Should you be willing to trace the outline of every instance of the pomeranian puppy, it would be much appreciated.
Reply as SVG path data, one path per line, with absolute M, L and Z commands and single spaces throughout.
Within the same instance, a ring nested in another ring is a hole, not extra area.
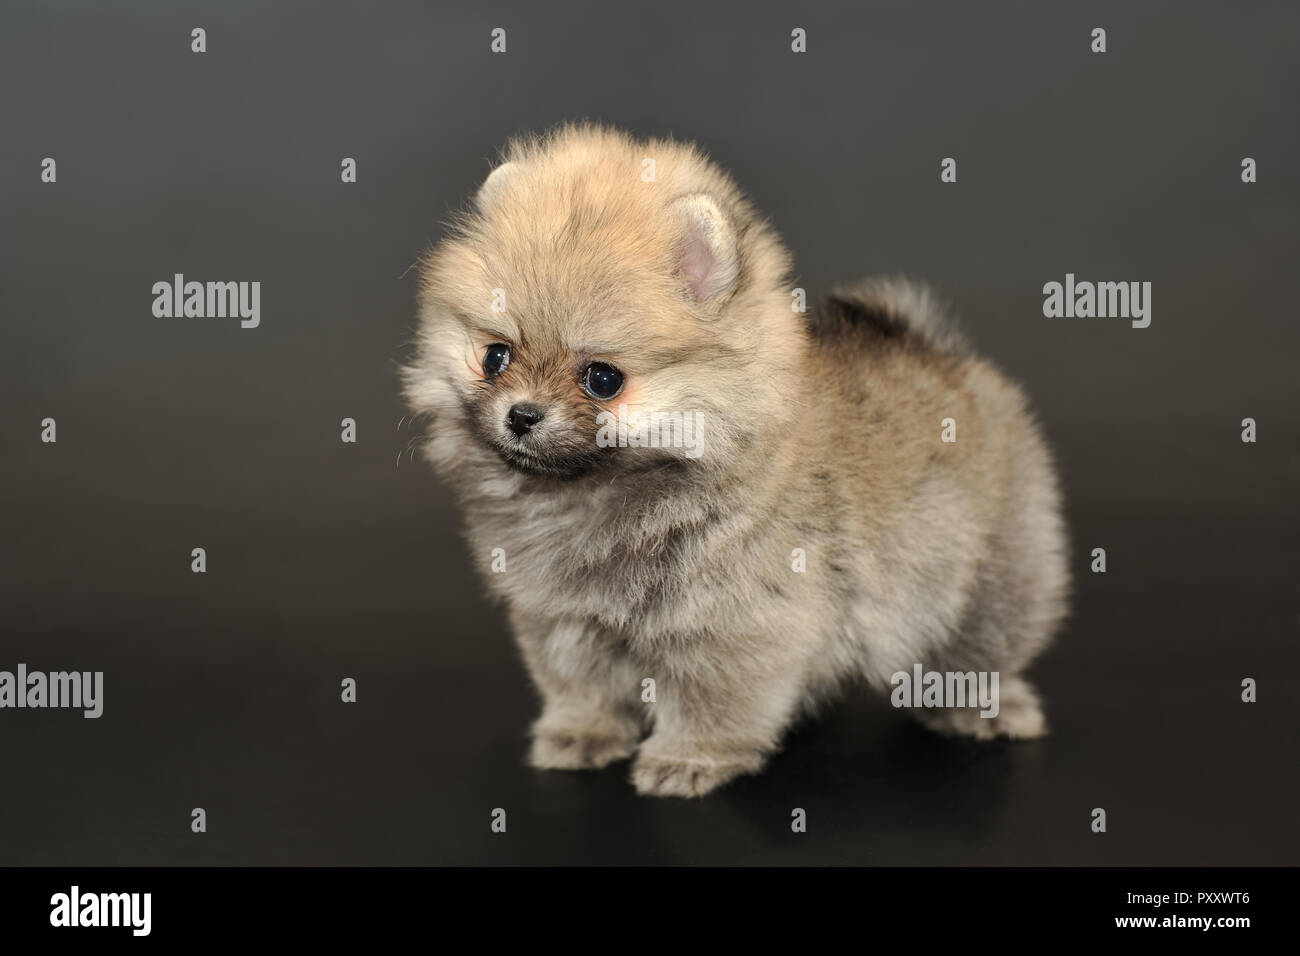
M 634 755 L 631 780 L 642 794 L 697 796 L 762 767 L 792 722 L 855 677 L 888 692 L 912 672 L 999 674 L 996 717 L 973 702 L 911 711 L 935 730 L 979 737 L 1037 737 L 1046 731 L 1038 697 L 1020 673 L 1046 644 L 1064 613 L 1068 581 L 1065 537 L 1054 467 L 1023 393 L 971 350 L 926 289 L 900 280 L 868 280 L 837 291 L 821 309 L 806 315 L 790 282 L 790 254 L 729 177 L 693 146 L 582 124 L 512 143 L 451 232 L 421 261 L 420 328 L 404 381 L 409 406 L 432 422 L 424 453 L 461 500 L 471 553 L 504 606 L 542 703 L 528 758 L 535 768 L 594 768 Z

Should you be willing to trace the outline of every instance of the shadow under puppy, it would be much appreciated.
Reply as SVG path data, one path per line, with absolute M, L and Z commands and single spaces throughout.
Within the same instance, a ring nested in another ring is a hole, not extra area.
M 644 794 L 702 795 L 740 774 L 758 771 L 794 719 L 855 676 L 887 691 L 895 674 L 915 668 L 1001 673 L 998 716 L 982 718 L 974 705 L 913 711 L 934 729 L 977 736 L 1037 737 L 1046 729 L 1037 697 L 1020 673 L 1049 639 L 1064 612 L 1068 581 L 1058 487 L 1048 453 L 1021 391 L 973 353 L 923 288 L 898 280 L 870 280 L 840 291 L 816 317 L 793 310 L 789 254 L 729 177 L 692 146 L 664 140 L 638 141 L 606 127 L 572 126 L 512 143 L 453 231 L 422 260 L 420 328 L 404 388 L 412 409 L 432 419 L 425 455 L 462 501 L 470 548 L 492 592 L 502 598 L 543 707 L 532 729 L 531 764 L 544 768 L 593 768 L 635 754 L 631 781 Z

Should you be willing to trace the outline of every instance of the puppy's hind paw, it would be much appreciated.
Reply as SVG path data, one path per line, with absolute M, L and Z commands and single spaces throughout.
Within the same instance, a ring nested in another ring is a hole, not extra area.
M 930 729 L 943 734 L 968 736 L 981 740 L 991 740 L 999 737 L 1013 739 L 1033 739 L 1046 736 L 1048 729 L 1038 696 L 1031 686 L 1021 678 L 1016 677 L 1005 680 L 1000 696 L 998 713 L 993 717 L 981 717 L 978 708 L 970 707 L 916 711 L 917 718 Z

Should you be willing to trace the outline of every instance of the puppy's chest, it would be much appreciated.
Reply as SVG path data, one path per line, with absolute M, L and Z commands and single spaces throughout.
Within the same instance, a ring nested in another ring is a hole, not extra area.
M 470 516 L 470 544 L 480 557 L 496 554 L 487 571 L 488 585 L 521 612 L 542 617 L 568 617 L 591 620 L 613 630 L 657 630 L 675 627 L 674 612 L 684 605 L 693 563 L 699 559 L 698 550 L 682 531 L 590 505 L 564 507 L 549 503 L 516 502 L 514 507 L 495 507 Z

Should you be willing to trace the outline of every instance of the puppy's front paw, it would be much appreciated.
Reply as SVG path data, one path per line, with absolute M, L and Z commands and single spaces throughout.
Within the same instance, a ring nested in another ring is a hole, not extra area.
M 596 769 L 630 756 L 635 748 L 635 743 L 623 738 L 580 734 L 559 734 L 549 733 L 534 737 L 529 756 L 530 765 L 539 769 Z
M 687 753 L 675 754 L 643 749 L 632 768 L 632 782 L 639 794 L 658 796 L 701 797 L 739 776 L 757 771 L 763 765 L 763 756 L 758 752 L 723 756 Z
M 637 743 L 636 733 L 620 729 L 607 732 L 600 730 L 535 728 L 528 760 L 530 765 L 539 769 L 596 769 L 631 756 Z

